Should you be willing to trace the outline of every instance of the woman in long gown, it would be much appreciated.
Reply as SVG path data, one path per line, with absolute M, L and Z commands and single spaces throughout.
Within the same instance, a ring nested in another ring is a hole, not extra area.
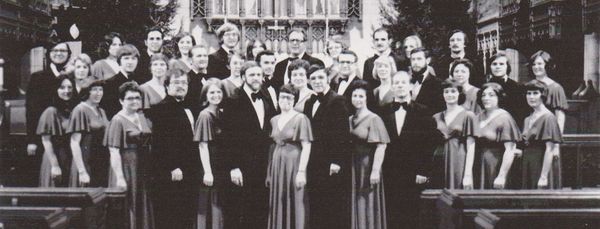
M 461 105 L 465 100 L 465 95 L 459 82 L 449 78 L 442 83 L 443 96 L 446 103 L 446 110 L 433 115 L 437 125 L 437 129 L 441 132 L 445 139 L 443 147 L 445 162 L 445 188 L 454 189 L 473 189 L 473 168 L 475 145 L 475 114 Z
M 127 189 L 128 216 L 129 220 L 130 228 L 154 228 L 154 224 L 151 204 L 149 194 L 149 184 L 147 166 L 148 168 L 149 141 L 151 134 L 151 130 L 149 126 L 149 122 L 142 113 L 137 111 L 141 108 L 142 93 L 135 82 L 127 82 L 119 87 L 119 95 L 122 108 L 112 119 L 109 124 L 104 138 L 104 145 L 109 148 L 110 154 L 110 164 L 109 187 L 115 187 Z
M 537 80 L 533 80 L 525 85 L 527 102 L 533 109 L 532 114 L 525 118 L 523 132 L 523 143 L 522 186 L 523 189 L 542 189 L 546 188 L 555 189 L 561 188 L 561 178 L 560 161 L 558 155 L 559 143 L 563 140 L 557 119 L 544 103 L 547 98 L 547 86 L 541 81 Z
M 237 53 L 234 53 L 230 58 L 229 63 L 229 67 L 231 71 L 231 75 L 227 78 L 223 79 L 222 81 L 224 92 L 224 96 L 227 98 L 234 94 L 236 89 L 241 87 L 243 83 L 243 79 L 241 77 L 240 73 L 242 66 L 245 61 L 243 57 Z
M 374 79 L 380 81 L 380 85 L 373 90 L 374 95 L 376 103 L 372 107 L 373 111 L 378 114 L 381 115 L 385 106 L 393 102 L 394 98 L 394 94 L 391 88 L 391 76 L 397 72 L 396 66 L 395 62 L 393 58 L 389 56 L 383 56 L 378 58 L 374 62 L 374 66 L 372 75 Z
M 297 100 L 295 104 L 294 109 L 299 112 L 303 112 L 305 103 L 314 93 L 308 86 L 308 75 L 307 73 L 310 66 L 309 62 L 303 59 L 299 59 L 291 62 L 288 67 L 288 71 L 290 76 L 290 82 L 298 92 L 296 96 Z
M 211 77 L 203 87 L 201 93 L 202 101 L 205 101 L 203 105 L 206 108 L 201 111 L 195 124 L 194 133 L 194 141 L 198 142 L 201 162 L 204 172 L 203 179 L 200 191 L 198 218 L 198 228 L 215 229 L 221 229 L 224 227 L 223 210 L 224 203 L 223 196 L 223 190 L 228 182 L 229 175 L 222 150 L 227 141 L 223 137 L 221 130 L 220 104 L 223 99 L 223 92 L 220 80 Z
M 455 79 L 462 88 L 462 92 L 465 97 L 465 101 L 461 104 L 465 109 L 477 114 L 483 109 L 477 104 L 477 95 L 480 89 L 474 86 L 469 83 L 470 75 L 474 67 L 471 61 L 467 59 L 461 59 L 453 62 L 451 66 L 450 73 L 450 78 Z
M 36 133 L 41 136 L 44 152 L 41 165 L 39 183 L 40 187 L 67 187 L 70 173 L 71 157 L 69 143 L 69 136 L 66 131 L 68 126 L 73 107 L 74 85 L 76 84 L 65 75 L 62 75 L 57 78 L 56 84 L 52 86 L 56 90 L 52 98 L 52 105 L 45 109 L 39 119 Z
M 561 85 L 549 77 L 549 74 L 552 74 L 555 68 L 552 57 L 547 52 L 540 50 L 531 56 L 529 62 L 532 72 L 536 79 L 546 84 L 547 92 L 545 103 L 546 107 L 554 114 L 558 122 L 562 134 L 564 132 L 565 116 L 565 112 L 568 108 L 567 98 L 563 88 Z
M 119 63 L 117 61 L 117 53 L 118 49 L 122 47 L 124 41 L 119 33 L 112 32 L 104 36 L 104 42 L 100 44 L 103 46 L 101 50 L 105 50 L 107 57 L 103 59 L 97 61 L 92 65 L 91 72 L 93 77 L 100 80 L 106 80 L 111 78 L 120 72 L 121 70 Z
M 166 96 L 166 90 L 164 84 L 165 77 L 169 68 L 167 62 L 168 64 L 168 59 L 165 55 L 161 54 L 154 54 L 150 59 L 150 72 L 152 75 L 152 79 L 145 83 L 138 88 L 142 91 L 143 96 L 143 100 L 142 109 L 148 109 L 152 106 L 162 101 Z
M 270 189 L 268 227 L 270 229 L 304 229 L 308 228 L 308 198 L 306 194 L 305 186 L 307 182 L 306 175 L 306 170 L 310 155 L 311 143 L 313 139 L 311 125 L 307 116 L 293 109 L 297 90 L 292 86 L 288 84 L 281 87 L 278 101 L 281 113 L 271 119 L 272 130 L 271 137 L 274 141 L 273 149 L 267 175 L 267 185 Z
M 367 108 L 367 97 L 372 95 L 367 82 L 360 80 L 352 83 L 349 89 L 351 90 L 351 102 L 355 110 L 354 114 L 349 119 L 350 131 L 352 138 L 352 182 L 351 205 L 352 210 L 351 221 L 351 229 L 383 229 L 387 228 L 385 207 L 384 188 L 381 169 L 385 154 L 385 150 L 390 140 L 388 133 L 381 118 Z
M 71 138 L 70 143 L 73 156 L 73 162 L 71 168 L 71 174 L 70 187 L 83 187 L 87 186 L 96 187 L 107 187 L 108 183 L 108 164 L 109 159 L 107 150 L 102 143 L 108 121 L 106 113 L 99 105 L 104 93 L 103 89 L 104 81 L 96 81 L 83 88 L 80 96 L 82 101 L 74 108 L 67 132 L 71 134 Z
M 481 156 L 480 188 L 485 189 L 503 189 L 508 186 L 507 181 L 516 151 L 516 144 L 521 138 L 520 130 L 512 116 L 505 110 L 501 108 L 504 101 L 505 94 L 501 86 L 496 83 L 485 83 L 478 94 L 478 103 L 484 110 L 477 115 L 477 134 L 476 153 Z

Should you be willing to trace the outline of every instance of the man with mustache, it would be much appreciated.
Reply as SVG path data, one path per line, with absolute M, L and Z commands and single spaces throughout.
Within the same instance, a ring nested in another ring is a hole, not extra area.
M 375 55 L 366 60 L 364 64 L 363 73 L 363 80 L 367 81 L 371 87 L 376 88 L 380 83 L 378 79 L 373 79 L 373 73 L 374 63 L 377 58 L 381 56 L 389 56 L 393 58 L 396 65 L 396 69 L 401 70 L 408 70 L 408 65 L 404 64 L 402 58 L 394 53 L 391 48 L 392 40 L 391 35 L 386 28 L 381 27 L 377 29 L 373 32 L 373 45 L 375 49 Z
M 464 31 L 459 29 L 456 29 L 451 31 L 448 35 L 448 46 L 451 53 L 447 53 L 439 58 L 434 65 L 434 67 L 437 77 L 443 80 L 449 77 L 450 73 L 451 64 L 456 60 L 467 59 L 472 62 L 474 67 L 469 80 L 472 85 L 479 87 L 485 82 L 485 78 L 483 74 L 483 66 L 480 60 L 481 58 L 473 54 L 467 52 L 467 45 L 469 45 L 469 40 L 467 35 Z
M 412 84 L 414 84 L 411 91 L 412 99 L 421 104 L 426 106 L 428 115 L 432 115 L 443 110 L 445 107 L 445 102 L 442 95 L 441 80 L 431 73 L 428 67 L 431 60 L 429 51 L 422 47 L 412 49 L 410 56 L 411 64 Z

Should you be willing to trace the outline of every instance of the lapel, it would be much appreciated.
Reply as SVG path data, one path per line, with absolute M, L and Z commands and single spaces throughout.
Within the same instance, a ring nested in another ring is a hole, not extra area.
M 334 92 L 330 89 L 326 95 L 325 96 L 325 102 L 319 105 L 319 107 L 315 113 L 314 117 L 312 118 L 320 117 L 323 112 L 329 107 L 335 96 Z M 311 111 L 310 111 L 312 114 L 312 107 L 311 105 Z
M 258 119 L 258 116 L 251 100 L 244 90 L 243 86 L 236 89 L 237 94 L 239 97 L 239 101 L 241 106 L 240 109 L 244 110 L 250 113 L 249 114 L 249 115 L 253 115 L 254 124 L 260 129 L 266 129 L 268 118 L 270 114 L 268 111 L 269 111 L 269 107 L 271 102 L 266 99 L 266 96 L 263 100 L 264 113 L 263 128 L 260 128 L 260 123 Z M 261 93 L 265 96 L 264 93 L 263 89 L 258 92 Z
M 390 113 L 386 115 L 388 115 L 388 120 L 390 120 L 389 126 L 390 130 L 388 132 L 391 134 L 392 138 L 396 138 L 399 137 L 397 130 L 396 120 L 395 115 L 395 111 Z

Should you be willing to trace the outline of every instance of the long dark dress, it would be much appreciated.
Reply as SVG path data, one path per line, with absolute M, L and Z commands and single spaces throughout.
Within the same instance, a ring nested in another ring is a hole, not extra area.
M 389 143 L 390 139 L 382 119 L 374 113 L 370 112 L 363 117 L 357 120 L 355 116 L 350 116 L 350 131 L 352 138 L 352 193 L 351 204 L 352 208 L 351 225 L 351 229 L 387 229 L 383 178 L 382 174 L 380 184 L 374 185 L 370 185 L 370 177 L 374 160 L 374 156 L 377 144 L 385 143 Z
M 279 115 L 272 118 L 271 123 L 272 128 L 271 137 L 275 142 L 272 148 L 272 160 L 270 161 L 267 178 L 269 182 L 270 194 L 269 202 L 270 204 L 268 224 L 268 229 L 298 229 L 309 228 L 308 223 L 308 198 L 305 192 L 306 188 L 297 188 L 295 185 L 295 178 L 298 172 L 302 148 L 301 141 L 313 141 L 313 136 L 310 121 L 303 113 L 296 113 L 280 130 L 278 127 L 278 121 L 281 116 Z
M 67 129 L 67 133 L 80 133 L 81 137 L 80 146 L 82 159 L 86 170 L 90 177 L 90 187 L 108 187 L 109 155 L 107 148 L 103 146 L 102 142 L 105 134 L 105 129 L 108 124 L 107 116 L 102 108 L 94 108 L 82 102 L 73 109 L 72 115 Z M 70 187 L 78 187 L 79 183 L 78 170 L 73 160 L 71 168 Z
M 40 117 L 36 132 L 37 135 L 50 135 L 54 153 L 56 156 L 58 164 L 61 169 L 61 176 L 57 179 L 52 179 L 51 174 L 51 169 L 52 167 L 50 163 L 49 157 L 45 152 L 43 156 L 40 171 L 40 176 L 39 183 L 40 187 L 66 187 L 69 180 L 71 162 L 70 137 L 66 132 L 70 117 L 70 112 L 64 111 L 59 111 L 56 107 L 51 106 L 44 111 Z
M 142 113 L 139 116 L 139 126 L 118 113 L 112 118 L 103 141 L 105 146 L 118 148 L 121 156 L 123 173 L 128 188 L 127 197 L 130 222 L 130 228 L 154 228 L 153 214 L 149 194 L 149 177 L 147 172 L 149 148 L 149 141 L 151 133 L 147 120 Z M 115 172 L 110 169 L 109 187 L 116 187 L 117 180 Z
M 220 115 L 205 109 L 200 112 L 194 128 L 194 142 L 208 142 L 208 146 L 210 163 L 214 179 L 212 188 L 201 184 L 199 198 L 198 223 L 198 228 L 216 229 L 220 229 L 224 228 L 223 208 L 223 189 L 230 180 L 228 171 L 225 166 L 226 161 L 222 152 L 223 146 L 226 142 L 222 135 Z
M 547 112 L 535 120 L 531 120 L 531 116 L 527 117 L 524 122 L 523 139 L 525 146 L 523 150 L 522 179 L 522 189 L 538 189 L 537 184 L 541 174 L 546 147 L 546 142 L 559 143 L 562 141 L 562 137 L 556 117 L 552 113 Z M 561 168 L 560 157 L 556 158 L 553 158 L 550 170 L 548 176 L 548 188 L 553 189 L 561 188 Z
M 446 122 L 445 118 L 446 112 L 440 112 L 434 115 L 433 117 L 437 124 L 437 128 L 443 135 L 445 140 L 444 142 L 443 149 L 445 161 L 445 173 L 444 177 L 445 184 L 444 188 L 455 189 L 459 189 L 463 188 L 462 181 L 464 175 L 467 151 L 467 137 L 474 137 L 475 127 L 475 114 L 472 112 L 463 110 L 454 118 L 448 126 Z
M 521 137 L 520 131 L 515 121 L 509 113 L 502 109 L 498 109 L 499 113 L 489 121 L 486 125 L 482 126 L 481 123 L 487 116 L 487 112 L 483 112 L 477 115 L 477 122 L 479 126 L 476 134 L 477 138 L 476 149 L 476 154 L 479 154 L 481 158 L 480 186 L 483 189 L 492 189 L 494 180 L 497 176 L 501 165 L 505 149 L 504 144 L 506 142 L 518 142 Z M 510 187 L 511 175 L 507 173 L 505 187 Z

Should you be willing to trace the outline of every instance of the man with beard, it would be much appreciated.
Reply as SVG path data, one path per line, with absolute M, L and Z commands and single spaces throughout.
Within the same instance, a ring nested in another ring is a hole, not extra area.
M 238 44 L 241 36 L 240 31 L 236 25 L 229 23 L 225 23 L 218 28 L 216 32 L 219 39 L 220 45 L 220 49 L 213 53 L 209 55 L 209 61 L 208 70 L 207 74 L 212 77 L 216 77 L 220 79 L 224 79 L 230 76 L 229 60 L 230 56 L 236 52 L 238 48 Z
M 198 196 L 201 166 L 197 144 L 194 144 L 193 137 L 194 116 L 190 110 L 184 107 L 183 101 L 188 91 L 188 77 L 181 69 L 171 69 L 167 75 L 164 83 L 168 94 L 163 101 L 150 108 L 146 113 L 152 122 L 152 153 L 148 171 L 150 171 L 152 181 L 151 188 L 151 196 L 154 209 L 156 228 L 193 228 L 197 214 Z
M 130 44 L 124 44 L 117 52 L 117 62 L 119 63 L 121 71 L 116 75 L 106 81 L 104 88 L 104 95 L 101 101 L 100 106 L 105 109 L 108 119 L 111 119 L 117 112 L 121 110 L 121 105 L 119 101 L 119 95 L 118 89 L 123 83 L 131 81 L 135 81 L 134 73 L 138 66 L 138 59 L 140 55 L 136 47 Z
M 197 116 L 201 109 L 201 91 L 206 82 L 207 78 L 207 70 L 209 57 L 208 52 L 208 47 L 203 45 L 197 45 L 192 47 L 190 51 L 192 63 L 192 68 L 188 74 L 190 82 L 189 81 L 188 92 L 184 100 L 184 104 L 186 107 L 191 109 L 195 116 Z
M 307 54 L 306 51 L 306 44 L 307 38 L 306 33 L 303 29 L 299 28 L 292 28 L 288 35 L 288 44 L 289 58 L 283 60 L 278 63 L 275 67 L 274 78 L 272 82 L 274 87 L 278 89 L 285 84 L 290 83 L 290 77 L 288 74 L 288 67 L 291 62 L 296 59 L 302 59 L 308 61 L 310 65 L 316 64 L 324 67 L 324 63 L 320 60 Z
M 278 109 L 278 96 L 279 88 L 275 88 L 272 84 L 273 75 L 276 63 L 276 58 L 274 52 L 268 51 L 262 51 L 255 57 L 263 71 L 263 75 L 264 81 L 263 86 L 263 90 L 267 91 L 272 100 L 274 106 L 277 111 Z
M 303 113 L 310 118 L 314 139 L 311 148 L 311 155 L 307 170 L 308 179 L 309 211 L 310 229 L 341 228 L 350 228 L 350 208 L 351 172 L 351 155 L 349 149 L 349 130 L 348 119 L 349 113 L 346 106 L 346 100 L 343 96 L 339 95 L 330 88 L 328 76 L 322 66 L 312 65 L 308 71 L 309 83 L 316 94 L 311 96 L 305 104 Z
M 373 73 L 374 63 L 377 58 L 381 56 L 389 56 L 393 58 L 396 65 L 396 69 L 401 70 L 407 70 L 408 66 L 402 64 L 402 58 L 393 53 L 391 47 L 392 42 L 391 35 L 385 28 L 381 27 L 381 28 L 375 30 L 373 34 L 373 43 L 376 53 L 373 57 L 371 57 L 365 61 L 363 71 L 363 80 L 366 80 L 372 88 L 377 88 L 380 84 L 379 80 L 373 78 Z
M 162 51 L 163 42 L 164 34 L 160 28 L 156 27 L 148 30 L 147 33 L 146 40 L 143 41 L 147 49 L 139 55 L 139 65 L 136 71 L 135 77 L 133 79 L 140 85 L 148 81 L 152 78 L 149 68 L 150 64 L 150 57 L 155 54 L 163 52 Z
M 469 80 L 472 85 L 479 87 L 484 83 L 485 79 L 483 73 L 483 67 L 477 56 L 468 54 L 466 48 L 468 43 L 468 39 L 467 34 L 463 31 L 459 29 L 455 29 L 450 32 L 448 38 L 450 53 L 443 56 L 438 59 L 434 65 L 436 74 L 439 79 L 443 80 L 449 77 L 451 65 L 454 61 L 458 60 L 467 59 L 474 63 L 473 64 L 474 68 L 472 68 L 471 76 Z
M 412 50 L 410 55 L 412 79 L 412 84 L 414 84 L 411 91 L 412 99 L 418 103 L 425 105 L 428 110 L 428 115 L 432 115 L 443 110 L 445 106 L 445 104 L 442 93 L 441 84 L 441 80 L 431 73 L 428 67 L 431 60 L 429 51 L 424 48 L 420 47 Z
M 347 50 L 343 50 L 338 56 L 339 71 L 336 75 L 332 77 L 331 82 L 331 89 L 335 91 L 337 94 L 342 95 L 349 99 L 351 91 L 346 89 L 352 84 L 352 82 L 360 80 L 356 70 L 357 68 L 356 63 L 358 59 L 357 55 L 353 51 Z
M 271 130 L 270 121 L 275 112 L 271 99 L 268 93 L 262 90 L 263 72 L 260 66 L 255 61 L 246 61 L 242 67 L 240 73 L 245 83 L 239 88 L 235 89 L 234 93 L 223 103 L 223 136 L 231 142 L 224 151 L 228 158 L 231 180 L 234 185 L 226 189 L 225 218 L 225 228 L 239 229 L 244 228 L 267 228 L 267 217 L 269 209 L 268 190 L 265 183 L 269 156 L 269 148 L 272 141 L 270 137 Z

